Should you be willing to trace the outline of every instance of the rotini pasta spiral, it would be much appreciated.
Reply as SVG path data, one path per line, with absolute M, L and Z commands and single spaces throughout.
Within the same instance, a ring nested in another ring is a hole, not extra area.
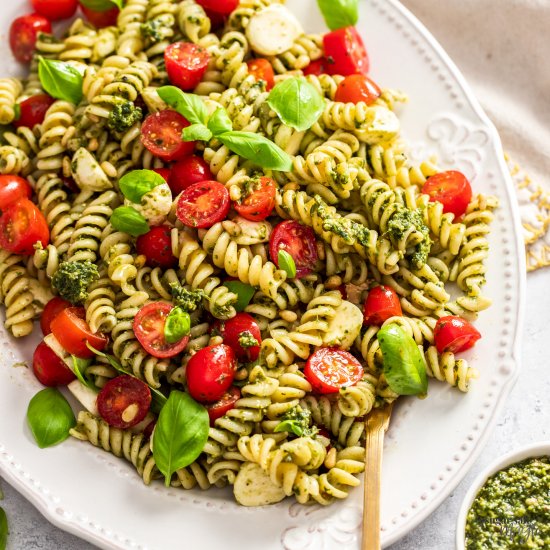
M 16 78 L 2 78 L 0 81 L 0 124 L 10 124 L 15 118 L 15 108 L 16 100 L 23 90 L 23 87 L 20 80 Z

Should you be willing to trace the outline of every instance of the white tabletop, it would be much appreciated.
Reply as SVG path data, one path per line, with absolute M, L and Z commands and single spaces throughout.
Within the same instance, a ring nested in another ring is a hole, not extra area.
M 450 550 L 454 548 L 455 525 L 460 503 L 475 476 L 490 462 L 499 456 L 527 443 L 550 439 L 550 361 L 546 345 L 550 340 L 550 268 L 529 274 L 527 288 L 526 319 L 523 344 L 523 362 L 521 375 L 483 452 L 469 473 L 456 489 L 428 519 L 399 542 L 391 546 L 391 550 Z M 60 530 L 49 523 L 30 503 L 4 482 L 2 486 L 5 498 L 1 505 L 7 513 L 10 531 L 7 550 L 90 550 L 94 546 Z

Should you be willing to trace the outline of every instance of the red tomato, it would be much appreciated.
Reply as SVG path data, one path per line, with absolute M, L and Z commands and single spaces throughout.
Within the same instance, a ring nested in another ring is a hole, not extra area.
M 228 346 L 224 344 L 209 346 L 200 350 L 190 358 L 186 368 L 187 385 L 190 395 L 196 400 L 200 402 L 214 402 L 220 400 L 232 384 L 237 366 L 237 362 L 233 350 Z
M 165 110 L 151 114 L 144 120 L 141 130 L 141 140 L 144 146 L 154 155 L 166 162 L 177 160 L 192 153 L 195 147 L 195 142 L 187 142 L 183 141 L 181 135 L 184 128 L 190 125 L 188 121 L 180 114 L 171 110 Z
M 52 21 L 70 18 L 75 14 L 78 4 L 77 0 L 32 0 L 32 6 L 36 12 Z
M 20 110 L 20 115 L 18 119 L 12 123 L 15 128 L 24 127 L 33 128 L 35 125 L 40 124 L 44 121 L 45 115 L 50 106 L 54 103 L 55 100 L 47 94 L 41 94 L 30 97 L 19 104 Z
M 171 268 L 177 266 L 177 258 L 172 254 L 171 241 L 171 228 L 167 226 L 163 225 L 154 227 L 147 233 L 138 237 L 136 242 L 137 252 L 146 256 L 146 262 L 148 266 L 153 267 Z
M 231 347 L 239 360 L 249 362 L 254 361 L 258 358 L 260 350 L 260 345 L 262 340 L 260 328 L 254 318 L 249 313 L 240 312 L 234 317 L 226 321 L 217 321 L 213 327 L 214 334 L 217 331 L 223 338 L 224 343 Z M 248 338 L 252 337 L 257 341 L 258 345 L 250 346 L 243 346 L 240 339 L 243 335 Z
M 374 102 L 380 95 L 381 91 L 377 84 L 369 78 L 363 75 L 355 74 L 346 77 L 338 86 L 334 99 L 336 102 L 351 103 L 356 103 L 363 102 L 368 105 Z
M 118 7 L 114 7 L 104 11 L 96 11 L 89 8 L 80 3 L 80 7 L 86 18 L 94 27 L 98 28 L 102 28 L 110 26 L 115 26 L 117 23 L 117 19 L 120 11 Z
M 204 181 L 191 185 L 182 192 L 178 201 L 176 214 L 179 220 L 185 225 L 189 227 L 204 228 L 208 228 L 221 221 L 227 216 L 229 210 L 230 204 L 229 194 L 224 185 L 216 181 Z
M 46 305 L 43 311 L 40 319 L 40 323 L 41 329 L 45 337 L 52 332 L 50 327 L 51 323 L 60 312 L 67 308 L 73 307 L 70 302 L 60 297 L 56 296 L 49 301 Z
M 25 198 L 20 198 L 16 202 L 12 203 L 8 209 L 3 210 L 0 216 L 0 247 L 17 254 L 30 255 L 34 253 L 34 244 L 40 242 L 45 249 L 49 242 L 49 231 L 47 223 L 43 215 L 34 203 Z
M 211 24 L 211 31 L 214 32 L 224 27 L 226 22 L 226 18 L 224 15 L 211 10 L 205 9 L 205 14 L 209 17 Z
M 203 158 L 195 155 L 190 155 L 177 162 L 172 166 L 170 175 L 168 182 L 174 197 L 178 196 L 186 188 L 195 183 L 214 179 L 208 164 Z
M 94 357 L 94 353 L 87 347 L 86 343 L 88 343 L 97 350 L 101 351 L 106 347 L 108 340 L 107 336 L 101 333 L 92 333 L 90 328 L 85 319 L 85 310 L 81 307 L 71 307 L 63 309 L 52 321 L 50 325 L 51 331 L 62 347 L 69 353 L 82 358 L 90 358 Z
M 109 380 L 101 390 L 97 397 L 97 405 L 100 416 L 111 426 L 121 429 L 131 428 L 143 420 L 147 414 L 149 410 L 151 402 L 151 392 L 149 387 L 142 381 L 130 375 L 122 375 Z
M 317 60 L 313 61 L 306 67 L 303 70 L 304 75 L 312 75 L 319 76 L 328 72 L 327 65 L 328 67 L 328 63 L 325 57 Z
M 248 220 L 255 221 L 259 221 L 263 220 L 269 216 L 275 206 L 276 198 L 276 186 L 274 180 L 268 177 L 261 177 L 255 182 L 251 183 L 249 193 L 245 198 L 238 202 L 234 203 L 234 207 L 237 213 Z
M 37 379 L 45 386 L 53 386 L 66 385 L 76 378 L 74 374 L 67 366 L 62 359 L 58 357 L 44 341 L 38 344 L 33 356 L 33 371 Z
M 472 196 L 472 191 L 471 186 L 467 178 L 460 171 L 447 171 L 438 173 L 428 178 L 422 189 L 422 193 L 429 195 L 432 202 L 440 202 L 443 206 L 443 211 L 452 213 L 458 217 L 465 213 Z
M 215 420 L 222 417 L 230 410 L 234 408 L 236 403 L 241 397 L 241 393 L 239 387 L 232 386 L 219 400 L 214 403 L 204 405 L 209 415 L 211 426 Z
M 323 38 L 325 55 L 327 59 L 327 68 L 329 74 L 346 76 L 357 73 L 367 75 L 369 70 L 369 59 L 363 41 L 355 27 L 349 26 L 325 34 Z
M 166 182 L 168 182 L 170 177 L 171 172 L 171 168 L 154 168 L 153 171 L 160 175 Z
M 7 174 L 5 175 L 0 175 L 0 210 L 4 209 L 11 204 L 22 198 L 30 199 L 33 191 L 28 181 L 23 178 L 16 175 Z
M 193 90 L 200 82 L 209 65 L 210 55 L 206 49 L 196 44 L 188 42 L 176 42 L 167 47 L 164 54 L 166 68 L 170 82 L 181 89 L 187 91 Z
M 38 32 L 51 33 L 52 29 L 50 21 L 41 15 L 35 14 L 29 14 L 17 18 L 12 22 L 9 32 L 9 41 L 12 52 L 15 58 L 22 63 L 27 63 L 31 61 L 34 51 Z
M 265 81 L 266 85 L 267 92 L 273 88 L 275 83 L 274 78 L 275 77 L 273 68 L 271 64 L 267 59 L 262 58 L 258 58 L 247 61 L 248 71 L 257 81 L 261 80 Z
M 308 358 L 304 371 L 304 375 L 316 392 L 324 394 L 335 393 L 341 388 L 353 385 L 362 379 L 363 375 L 363 368 L 360 362 L 349 352 L 335 348 L 321 348 L 316 351 Z
M 288 220 L 280 223 L 275 227 L 271 235 L 269 245 L 271 260 L 278 266 L 278 256 L 279 250 L 284 250 L 290 254 L 294 260 L 296 267 L 296 277 L 301 277 L 307 275 L 313 271 L 318 260 L 317 249 L 315 235 L 312 229 L 293 220 Z
M 166 358 L 171 357 L 181 352 L 186 346 L 189 340 L 189 336 L 185 336 L 179 341 L 172 344 L 166 342 L 164 335 L 164 330 L 166 319 L 174 306 L 170 303 L 158 301 L 150 303 L 142 307 L 138 312 L 133 323 L 133 329 L 136 337 L 147 353 L 155 357 L 162 358 Z
M 223 15 L 228 15 L 235 10 L 239 3 L 239 0 L 197 0 L 197 3 L 206 9 Z
M 399 298 L 396 292 L 391 287 L 380 285 L 370 290 L 364 304 L 364 324 L 381 326 L 388 318 L 395 316 L 402 316 L 402 311 Z
M 466 320 L 458 316 L 447 316 L 439 318 L 434 330 L 434 338 L 437 349 L 439 353 L 447 352 L 458 353 L 470 349 L 481 337 L 480 332 Z

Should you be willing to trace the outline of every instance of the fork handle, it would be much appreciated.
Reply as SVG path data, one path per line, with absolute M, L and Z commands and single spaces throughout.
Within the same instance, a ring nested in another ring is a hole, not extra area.
M 381 426 L 379 430 L 367 430 L 366 439 L 366 466 L 363 517 L 364 527 L 363 531 L 362 550 L 380 550 L 380 499 L 381 477 L 381 469 L 385 431 Z

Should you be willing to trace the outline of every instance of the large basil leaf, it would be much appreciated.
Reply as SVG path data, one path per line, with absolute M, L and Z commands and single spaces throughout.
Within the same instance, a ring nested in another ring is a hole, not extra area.
M 52 97 L 70 102 L 76 105 L 80 103 L 83 95 L 82 88 L 83 77 L 76 69 L 67 63 L 61 61 L 51 60 L 40 57 L 39 60 L 38 72 L 40 81 L 43 88 Z
M 149 232 L 150 228 L 146 220 L 143 215 L 131 206 L 123 206 L 116 208 L 111 216 L 110 221 L 114 228 L 118 230 L 129 234 L 133 236 L 138 236 Z
M 124 175 L 119 181 L 119 186 L 120 190 L 127 199 L 137 204 L 139 204 L 143 195 L 152 190 L 159 185 L 164 184 L 165 182 L 164 178 L 152 170 L 144 170 L 134 170 Z
M 186 93 L 174 86 L 164 86 L 156 89 L 161 99 L 183 116 L 192 124 L 201 124 L 206 125 L 208 121 L 208 112 L 204 103 L 200 96 L 194 94 Z

